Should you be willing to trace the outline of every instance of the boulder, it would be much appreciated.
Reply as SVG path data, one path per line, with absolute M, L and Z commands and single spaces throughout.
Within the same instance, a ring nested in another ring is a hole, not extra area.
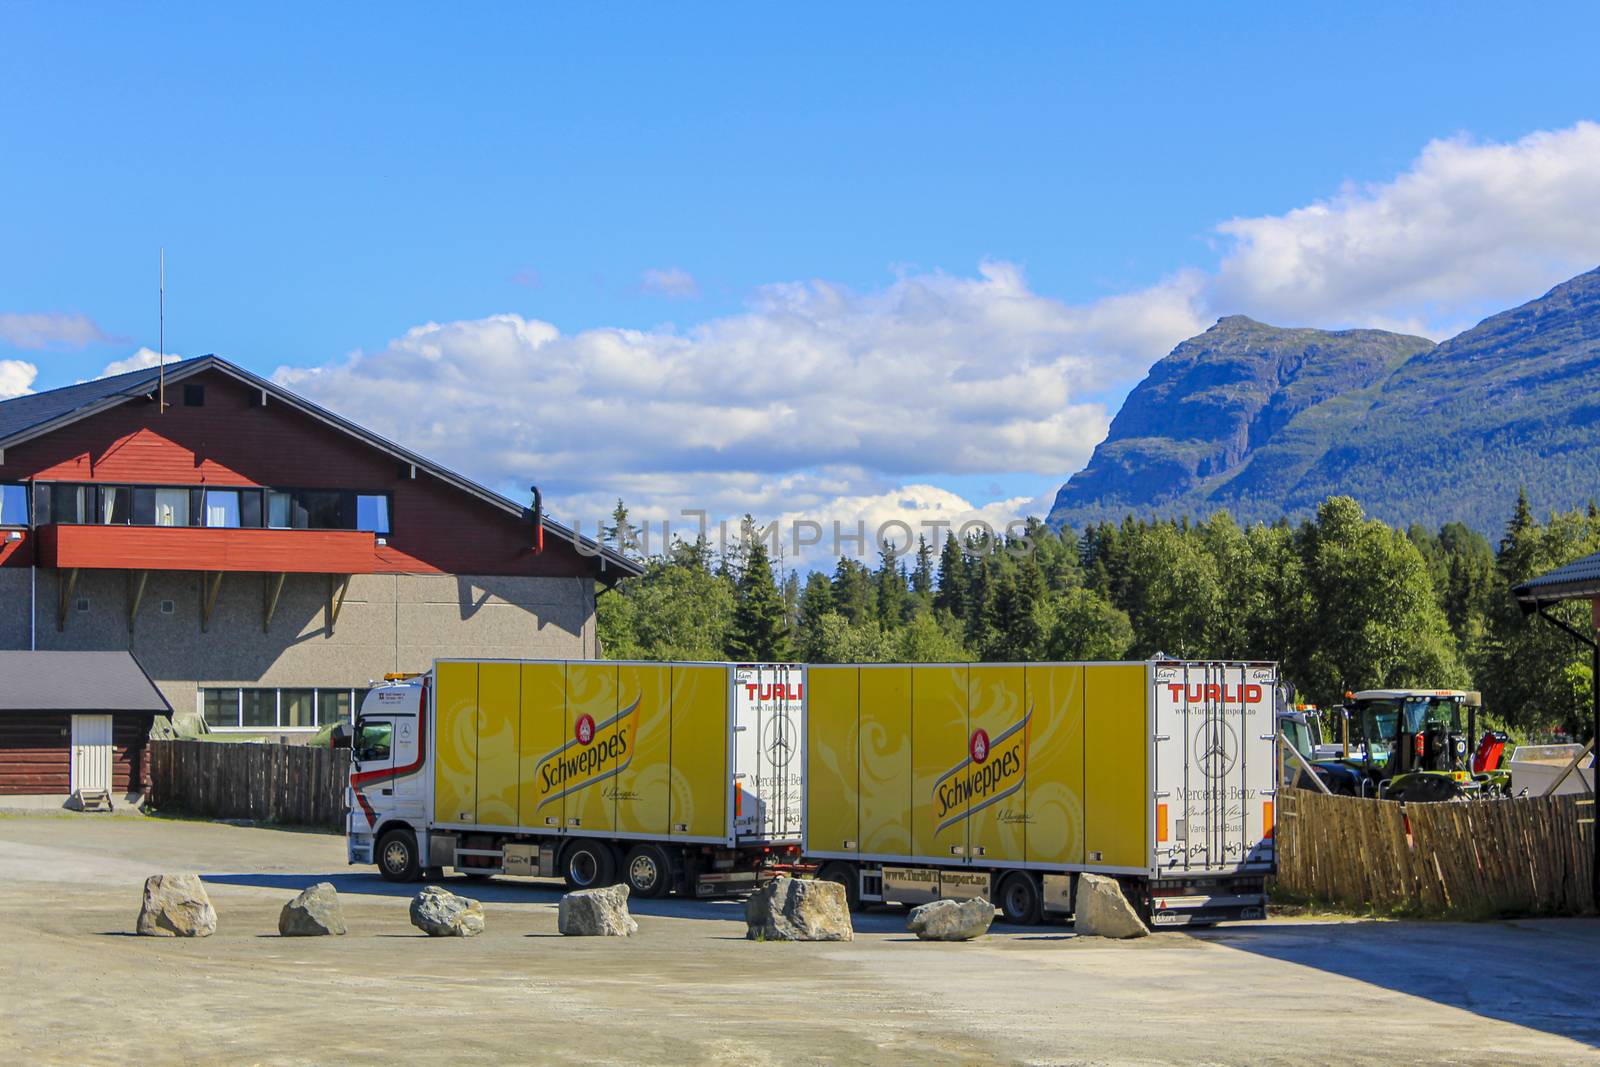
M 853 932 L 844 885 L 829 881 L 779 877 L 761 886 L 746 903 L 747 940 L 824 941 L 853 941 Z
M 915 907 L 908 915 L 907 929 L 923 940 L 946 941 L 968 941 L 985 934 L 994 920 L 995 906 L 980 896 L 963 901 L 941 899 Z
M 1150 931 L 1126 897 L 1116 879 L 1094 874 L 1084 874 L 1079 877 L 1076 895 L 1074 924 L 1076 932 L 1081 935 L 1121 938 L 1134 938 L 1147 936 Z
M 344 935 L 347 929 L 342 914 L 342 908 L 334 886 L 324 881 L 305 889 L 285 905 L 281 911 L 278 925 L 280 936 L 292 936 Z
M 561 934 L 571 936 L 628 936 L 638 931 L 638 925 L 628 911 L 629 888 L 625 883 L 605 887 L 572 891 L 563 896 L 558 906 L 558 929 Z
M 458 896 L 437 886 L 427 886 L 412 900 L 410 907 L 411 923 L 431 936 L 447 936 L 466 937 L 480 934 L 485 926 L 483 909 L 479 901 Z
M 216 915 L 198 874 L 167 874 L 147 877 L 136 928 L 139 935 L 179 937 L 205 937 L 215 933 L 217 922 Z

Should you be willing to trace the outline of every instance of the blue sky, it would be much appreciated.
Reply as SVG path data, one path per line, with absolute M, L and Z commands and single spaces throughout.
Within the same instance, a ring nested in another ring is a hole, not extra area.
M 588 477 L 530 421 L 512 449 L 440 426 L 415 441 L 487 480 L 511 483 L 542 462 L 576 509 L 626 489 L 643 507 L 676 508 L 697 472 L 716 508 L 782 510 L 935 485 L 975 507 L 1046 492 L 1085 457 L 1121 396 L 1184 330 L 1232 310 L 1307 326 L 1369 323 L 1446 331 L 1600 261 L 1592 237 L 1536 236 L 1470 284 L 1444 278 L 1376 293 L 1330 284 L 1322 299 L 1288 299 L 1262 279 L 1272 234 L 1218 230 L 1237 218 L 1294 231 L 1308 206 L 1420 213 L 1431 193 L 1403 189 L 1407 174 L 1429 179 L 1428 145 L 1443 141 L 1477 152 L 1449 174 L 1468 175 L 1503 145 L 1537 164 L 1540 131 L 1568 137 L 1552 150 L 1586 161 L 1595 106 L 1594 58 L 1600 9 L 1574 3 L 1513 19 L 1495 5 L 1354 5 L 1310 15 L 1278 6 L 1015 7 L 986 18 L 970 5 L 807 5 L 765 10 L 661 5 L 479 8 L 444 18 L 437 7 L 76 6 L 0 5 L 0 317 L 0 358 L 34 367 L 33 389 L 64 385 L 155 344 L 156 249 L 167 247 L 167 348 L 188 355 L 214 351 L 263 373 L 298 367 L 294 381 L 333 406 L 379 423 L 395 415 L 356 394 L 376 379 L 394 401 L 419 365 L 393 355 L 414 328 L 514 316 L 580 341 L 588 331 L 642 330 L 674 351 L 743 328 L 699 369 L 794 359 L 771 332 L 798 313 L 813 329 L 794 351 L 838 333 L 829 293 L 860 298 L 850 328 L 940 301 L 1016 297 L 1074 315 L 1129 295 L 1179 291 L 1187 307 L 1158 339 L 1025 333 L 928 327 L 971 348 L 944 356 L 948 383 L 981 379 L 991 358 L 1021 360 L 994 380 L 1016 384 L 1047 365 L 1063 376 L 1075 429 L 1041 428 L 1049 462 L 1026 472 L 1004 447 L 987 459 L 863 442 L 816 465 L 797 454 L 718 437 L 651 469 L 660 444 L 622 447 Z M 527 347 L 590 369 L 561 387 L 598 411 L 641 386 L 615 383 L 591 351 L 563 352 Z M 749 396 L 720 401 L 714 372 L 685 422 L 764 417 Z M 992 400 L 931 417 L 995 425 Z M 1459 208 L 1465 218 L 1496 211 L 1488 181 Z M 869 340 L 849 358 L 840 391 L 882 344 Z M 1004 264 L 1019 280 L 983 290 L 984 264 Z M 478 340 L 446 353 L 474 380 Z M 797 311 L 770 287 L 815 284 Z M 1408 278 L 1423 270 L 1396 251 L 1384 262 Z M 860 425 L 837 423 L 829 439 L 850 443 Z M 1504 208 L 1517 233 L 1544 231 Z M 1487 255 L 1506 241 L 1492 232 L 1476 244 Z M 750 385 L 782 394 L 782 377 Z

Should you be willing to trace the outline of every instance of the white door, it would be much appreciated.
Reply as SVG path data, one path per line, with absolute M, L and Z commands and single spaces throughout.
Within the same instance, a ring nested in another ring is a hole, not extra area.
M 71 792 L 92 791 L 110 791 L 112 783 L 112 715 L 72 715 L 72 741 Z

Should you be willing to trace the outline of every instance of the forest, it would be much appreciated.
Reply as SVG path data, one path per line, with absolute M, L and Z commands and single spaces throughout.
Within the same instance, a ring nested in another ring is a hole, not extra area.
M 942 544 L 881 544 L 875 566 L 841 555 L 830 574 L 814 569 L 803 578 L 773 553 L 782 540 L 749 518 L 726 551 L 713 551 L 703 538 L 646 558 L 647 573 L 600 595 L 597 608 L 602 653 L 611 659 L 837 662 L 925 662 L 1143 659 L 1152 656 L 1277 661 L 1303 701 L 1327 706 L 1353 690 L 1404 686 L 1481 689 L 1488 721 L 1527 741 L 1560 732 L 1587 738 L 1593 680 L 1588 652 L 1546 621 L 1524 617 L 1509 592 L 1515 584 L 1600 549 L 1600 512 L 1595 506 L 1536 518 L 1523 494 L 1497 545 L 1460 523 L 1400 530 L 1365 516 L 1354 499 L 1338 496 L 1322 500 L 1312 520 L 1241 526 L 1224 511 L 1197 522 L 1135 519 L 1057 531 L 1034 519 L 1018 536 L 947 536 Z M 635 557 L 640 539 L 620 499 L 604 539 Z M 1587 602 L 1557 608 L 1574 626 L 1589 627 Z

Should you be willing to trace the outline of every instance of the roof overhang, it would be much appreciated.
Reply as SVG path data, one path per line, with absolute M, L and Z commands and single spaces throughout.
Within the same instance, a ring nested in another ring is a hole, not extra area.
M 532 523 L 532 510 L 320 406 L 276 384 L 213 354 L 173 364 L 164 374 L 166 382 L 177 382 L 203 372 L 213 371 L 224 374 L 290 408 L 342 432 L 504 512 Z M 598 576 L 609 584 L 626 577 L 636 577 L 645 574 L 644 565 L 545 516 L 541 523 L 546 532 L 570 542 L 578 553 L 595 561 Z M 0 440 L 0 452 L 134 399 L 152 397 L 160 381 L 152 375 L 123 391 L 35 425 Z

